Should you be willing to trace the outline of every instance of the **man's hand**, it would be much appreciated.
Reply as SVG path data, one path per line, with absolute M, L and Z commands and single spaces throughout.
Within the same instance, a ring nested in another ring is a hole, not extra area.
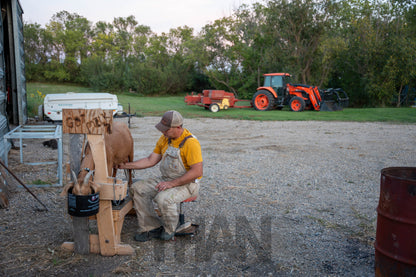
M 171 181 L 166 181 L 161 182 L 155 187 L 159 192 L 164 190 L 178 186 L 184 185 L 195 181 L 198 177 L 202 176 L 203 170 L 202 162 L 190 166 L 192 167 L 190 169 L 190 170 L 180 177 Z
M 127 169 L 126 166 L 126 162 L 124 163 L 119 164 L 115 167 L 117 167 L 117 169 Z
M 160 161 L 162 156 L 153 152 L 153 153 L 148 156 L 149 157 L 144 158 L 131 162 L 126 161 L 119 164 L 117 166 L 118 169 L 132 169 L 134 170 L 139 169 L 143 169 L 151 167 L 155 165 Z
M 174 183 L 172 182 L 166 181 L 168 182 L 161 182 L 157 185 L 156 186 L 155 188 L 160 192 L 161 191 L 163 191 L 167 189 L 172 188 L 174 187 Z

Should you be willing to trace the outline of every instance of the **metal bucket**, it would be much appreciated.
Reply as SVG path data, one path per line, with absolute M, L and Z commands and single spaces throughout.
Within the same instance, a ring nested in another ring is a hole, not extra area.
M 416 167 L 392 167 L 381 170 L 380 194 L 378 209 L 375 249 L 375 276 L 416 276 Z
M 72 194 L 72 188 L 68 190 L 68 202 L 67 200 L 68 208 L 68 212 L 71 216 L 82 217 L 86 217 L 97 214 L 99 210 L 99 193 L 96 193 L 88 195 L 76 195 Z

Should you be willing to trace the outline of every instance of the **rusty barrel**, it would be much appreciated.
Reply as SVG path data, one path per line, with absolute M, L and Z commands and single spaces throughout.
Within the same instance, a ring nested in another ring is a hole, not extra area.
M 377 210 L 378 215 L 377 219 L 377 223 L 375 247 L 375 276 L 416 276 L 416 167 L 391 167 L 381 170 L 380 194 L 379 203 Z

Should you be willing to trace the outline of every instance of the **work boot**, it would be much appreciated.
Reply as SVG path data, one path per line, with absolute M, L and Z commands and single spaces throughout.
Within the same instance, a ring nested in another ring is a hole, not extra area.
M 150 240 L 153 238 L 160 238 L 163 230 L 163 228 L 162 226 L 155 229 L 149 231 L 136 234 L 134 237 L 135 240 L 141 242 L 145 242 Z
M 164 230 L 163 231 L 161 234 L 159 238 L 162 240 L 168 241 L 169 240 L 173 240 L 175 233 L 176 232 L 174 232 L 170 234 L 168 233 Z
M 186 222 L 183 224 L 178 226 L 175 232 L 176 234 L 180 233 L 178 234 L 182 233 L 186 233 L 187 229 L 189 229 L 192 225 L 192 223 L 190 222 Z

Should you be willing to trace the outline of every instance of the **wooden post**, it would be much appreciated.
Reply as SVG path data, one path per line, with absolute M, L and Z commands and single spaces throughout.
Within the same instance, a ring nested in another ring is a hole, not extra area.
M 90 252 L 89 245 L 89 221 L 88 217 L 73 217 L 72 219 L 74 239 L 74 252 L 78 254 L 87 254 Z M 82 157 L 82 143 L 80 134 L 73 134 L 69 134 L 69 158 L 70 168 L 66 170 L 66 175 L 68 175 L 67 171 L 72 169 L 77 174 L 80 170 L 80 164 Z M 70 179 L 72 177 L 71 171 L 69 172 Z
M 9 199 L 8 201 L 9 195 L 9 190 L 7 186 L 8 185 L 7 181 L 6 174 L 5 170 L 0 166 L 0 208 L 8 208 L 9 204 Z
M 82 135 L 78 134 L 69 134 L 69 155 L 70 169 L 77 173 L 80 171 L 80 165 L 82 157 L 82 139 L 81 141 Z
M 75 216 L 71 219 L 73 220 L 73 224 L 74 246 L 74 252 L 78 254 L 87 254 L 90 252 L 89 241 L 89 221 L 88 217 L 75 217 Z
M 74 238 L 79 235 L 82 238 L 76 239 L 82 246 L 69 242 L 65 242 L 62 246 L 63 248 L 78 251 L 84 251 L 87 247 L 89 253 L 100 253 L 105 256 L 122 255 L 130 255 L 134 254 L 134 249 L 129 245 L 120 244 L 120 234 L 125 214 L 132 209 L 132 201 L 129 201 L 122 210 L 116 211 L 112 209 L 112 201 L 117 190 L 117 195 L 126 196 L 127 186 L 127 182 L 108 177 L 108 173 L 104 135 L 107 132 L 111 132 L 112 122 L 112 110 L 104 111 L 100 109 L 92 110 L 69 110 L 63 109 L 63 133 L 82 133 L 86 134 L 92 151 L 95 167 L 94 182 L 100 186 L 100 203 L 98 215 L 90 217 L 97 220 L 98 232 L 98 236 L 93 234 L 85 235 L 85 222 L 74 218 L 74 222 L 77 221 L 77 227 L 74 225 Z
M 5 180 L 1 174 L 0 175 L 0 208 L 6 208 L 9 206 L 8 195 L 8 190 L 6 186 L 5 185 Z

